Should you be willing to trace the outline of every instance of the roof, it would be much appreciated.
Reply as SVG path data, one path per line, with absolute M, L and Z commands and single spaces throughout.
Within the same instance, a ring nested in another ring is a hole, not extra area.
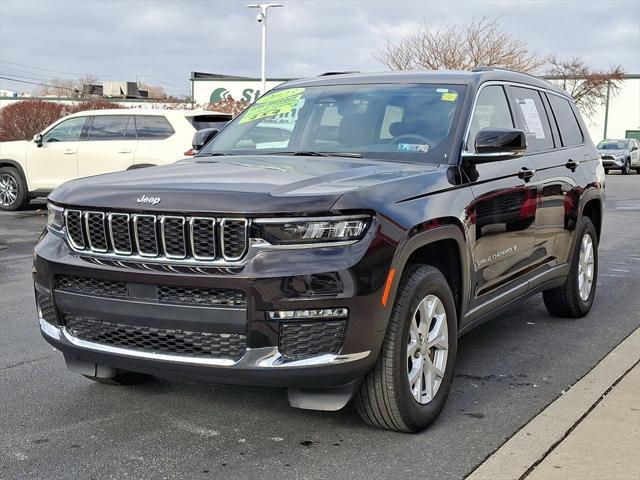
M 221 74 L 192 71 L 191 74 L 190 81 L 255 81 L 260 82 L 261 78 Z M 287 81 L 292 80 L 291 78 L 267 78 L 266 81 Z
M 231 116 L 230 114 L 222 112 L 203 110 L 166 109 L 149 109 L 127 108 L 120 109 L 110 109 L 88 110 L 79 112 L 69 115 L 71 117 L 77 116 L 98 115 L 130 115 L 134 114 L 141 115 L 152 115 L 175 116 L 180 116 L 189 117 L 199 115 L 220 115 Z
M 566 92 L 546 80 L 527 74 L 512 71 L 504 69 L 483 67 L 470 71 L 390 71 L 362 74 L 341 74 L 296 80 L 291 81 L 276 88 L 303 87 L 354 84 L 377 83 L 422 83 L 478 85 L 487 81 L 503 81 L 526 84 L 550 90 L 566 96 Z

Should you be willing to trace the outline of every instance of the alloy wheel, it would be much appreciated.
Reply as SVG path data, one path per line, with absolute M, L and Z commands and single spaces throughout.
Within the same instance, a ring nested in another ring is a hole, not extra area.
M 407 371 L 410 389 L 414 399 L 421 404 L 427 404 L 433 400 L 442 382 L 446 370 L 448 354 L 448 329 L 446 312 L 442 302 L 436 295 L 429 295 L 422 299 L 412 317 L 409 333 L 409 340 L 407 346 Z
M 592 289 L 595 263 L 593 240 L 589 234 L 585 234 L 582 239 L 580 249 L 578 264 L 578 284 L 579 294 L 582 301 L 587 301 L 590 295 Z
M 15 203 L 18 197 L 18 184 L 15 178 L 10 175 L 5 173 L 0 176 L 0 205 L 5 206 L 10 206 Z

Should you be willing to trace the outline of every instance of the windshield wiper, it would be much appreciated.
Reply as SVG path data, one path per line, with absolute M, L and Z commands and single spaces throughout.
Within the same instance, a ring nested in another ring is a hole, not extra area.
M 220 156 L 229 156 L 229 154 L 218 152 L 214 152 L 212 153 L 199 153 L 195 156 L 197 157 L 201 157 Z
M 284 151 L 280 152 L 272 152 L 268 154 L 273 155 L 280 155 L 303 156 L 314 156 L 329 157 L 333 156 L 337 157 L 356 158 L 362 158 L 362 154 L 351 152 L 331 152 L 309 151 Z

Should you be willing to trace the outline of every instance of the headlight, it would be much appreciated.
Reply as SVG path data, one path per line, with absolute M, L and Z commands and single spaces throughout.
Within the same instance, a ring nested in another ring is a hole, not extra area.
M 361 240 L 372 220 L 369 216 L 359 215 L 355 216 L 298 219 L 294 218 L 282 219 L 260 219 L 255 222 L 261 229 L 262 238 L 270 243 L 283 245 L 340 242 Z
M 64 224 L 64 209 L 56 206 L 48 202 L 47 206 L 48 210 L 47 221 L 47 226 L 49 230 L 55 233 L 63 232 Z

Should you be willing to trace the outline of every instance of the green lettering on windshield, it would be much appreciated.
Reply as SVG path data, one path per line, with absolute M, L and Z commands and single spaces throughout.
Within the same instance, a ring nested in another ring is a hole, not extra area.
M 243 124 L 260 119 L 282 114 L 290 113 L 293 108 L 298 104 L 305 89 L 303 88 L 292 88 L 275 92 L 267 95 L 257 100 L 243 115 L 238 124 Z

